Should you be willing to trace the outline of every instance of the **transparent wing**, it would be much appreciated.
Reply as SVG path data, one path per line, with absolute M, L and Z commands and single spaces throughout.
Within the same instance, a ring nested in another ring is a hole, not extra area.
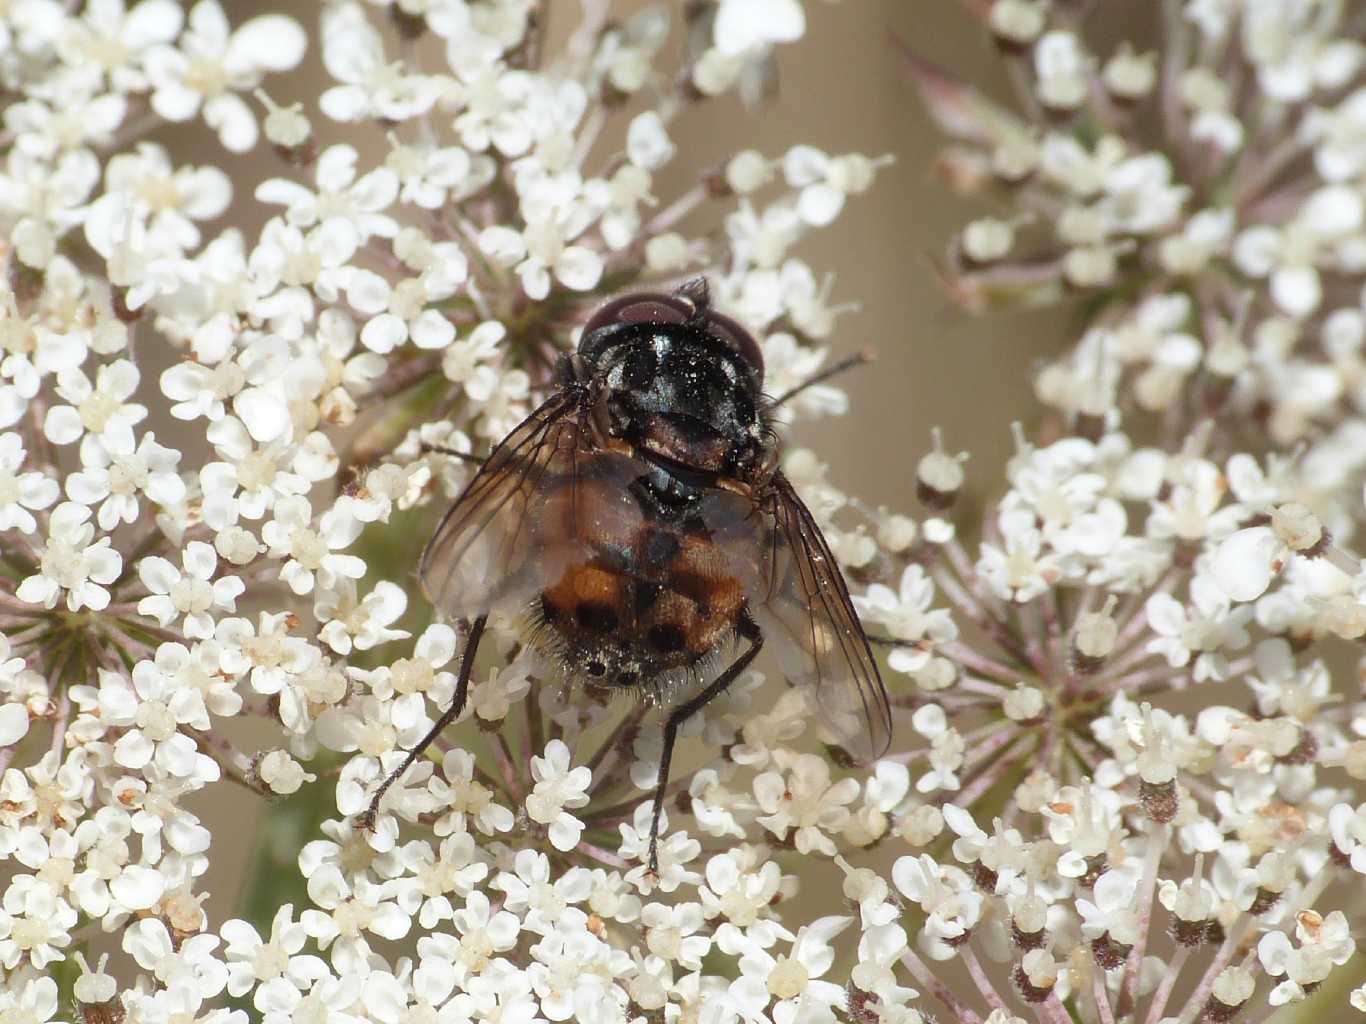
M 759 565 L 760 581 L 753 610 L 790 681 L 808 688 L 812 701 L 832 740 L 862 762 L 882 757 L 890 745 L 892 724 L 889 700 L 875 661 L 836 560 L 812 516 L 791 485 L 780 473 L 774 480 L 774 497 L 768 510 L 773 520 L 773 533 L 767 544 L 767 562 Z
M 586 453 L 572 397 L 558 394 L 545 402 L 513 430 L 493 451 L 446 514 L 423 552 L 419 569 L 421 586 L 431 602 L 451 617 L 469 619 L 500 607 L 516 612 L 547 584 L 560 577 L 569 563 L 580 555 L 576 536 L 559 536 L 552 545 L 539 536 L 539 521 L 545 495 L 556 487 L 573 486 L 580 458 Z

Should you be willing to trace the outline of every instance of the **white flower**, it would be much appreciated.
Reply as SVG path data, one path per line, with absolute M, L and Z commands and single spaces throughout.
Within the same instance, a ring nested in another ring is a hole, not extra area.
M 339 553 L 359 535 L 362 524 L 340 504 L 322 515 L 316 529 L 311 525 L 312 510 L 307 498 L 292 495 L 277 502 L 273 519 L 262 528 L 262 538 L 270 547 L 270 556 L 285 561 L 279 576 L 297 594 L 307 594 L 313 589 L 316 577 L 320 577 L 324 586 L 333 586 L 337 577 L 358 579 L 365 573 L 365 564 L 359 557 Z
M 71 942 L 70 929 L 75 926 L 78 916 L 75 910 L 55 892 L 51 885 L 31 875 L 19 875 L 10 882 L 0 903 L 0 965 L 12 971 L 23 957 L 36 969 L 41 970 L 50 963 L 64 957 L 60 950 Z
M 261 202 L 286 206 L 285 217 L 290 226 L 306 229 L 319 224 L 334 225 L 353 234 L 357 243 L 363 243 L 373 236 L 389 238 L 397 234 L 399 223 L 389 214 L 381 212 L 391 207 L 399 188 L 397 176 L 387 167 L 377 168 L 357 178 L 356 173 L 357 151 L 349 145 L 339 144 L 330 147 L 319 156 L 314 176 L 317 192 L 285 179 L 269 179 L 257 187 L 256 196 Z
M 804 35 L 806 26 L 804 12 L 800 0 L 721 0 L 714 24 L 713 33 L 716 47 L 725 55 L 734 55 L 776 43 L 792 42 Z
M 651 954 L 689 969 L 698 970 L 702 968 L 702 959 L 713 945 L 706 935 L 696 934 L 703 925 L 702 906 L 694 901 L 680 904 L 669 905 L 650 903 L 643 908 L 640 920 L 646 931 L 646 947 Z
M 138 613 L 153 617 L 164 627 L 183 614 L 183 632 L 190 638 L 209 638 L 215 631 L 215 611 L 235 612 L 235 599 L 245 591 L 245 584 L 236 576 L 225 576 L 213 581 L 217 566 L 217 556 L 211 545 L 195 541 L 186 545 L 183 554 L 183 572 L 160 556 L 145 557 L 138 565 L 139 577 L 152 594 L 139 600 Z
M 326 966 L 320 958 L 309 954 L 299 955 L 307 939 L 303 925 L 293 921 L 293 905 L 285 904 L 277 910 L 272 921 L 270 939 L 264 942 L 253 926 L 242 920 L 226 920 L 219 929 L 226 943 L 224 950 L 228 974 L 227 990 L 230 995 L 241 996 L 260 984 L 282 977 L 302 992 L 307 991 L 314 979 L 326 973 Z
M 8 432 L 0 435 L 0 530 L 16 529 L 24 533 L 33 533 L 38 525 L 31 511 L 46 509 L 61 495 L 58 482 L 38 471 L 21 472 L 25 459 L 25 450 L 19 434 Z
M 757 821 L 780 838 L 788 838 L 789 830 L 794 830 L 792 838 L 801 853 L 821 852 L 832 857 L 836 851 L 830 836 L 839 832 L 849 818 L 849 805 L 859 796 L 858 780 L 848 778 L 831 783 L 829 764 L 824 759 L 811 755 L 798 755 L 786 775 L 772 771 L 759 774 L 753 785 L 755 800 L 762 813 Z
M 957 626 L 948 609 L 932 609 L 935 591 L 934 584 L 920 565 L 911 564 L 902 571 L 898 593 L 881 584 L 872 584 L 865 595 L 855 597 L 856 604 L 865 620 L 882 624 L 892 637 L 905 643 L 893 650 L 889 658 L 889 666 L 896 671 L 914 673 L 925 666 L 937 646 L 954 641 L 958 636 Z
M 769 1007 L 775 1024 L 798 1024 L 802 1022 L 835 1022 L 834 1006 L 843 1004 L 845 992 L 841 985 L 821 980 L 834 963 L 834 951 L 829 943 L 853 921 L 849 917 L 831 916 L 817 919 L 799 931 L 787 955 L 774 956 L 762 949 L 748 949 L 740 958 L 741 977 L 730 984 L 726 998 L 747 1019 L 755 1019 Z
M 149 48 L 144 61 L 152 88 L 151 107 L 167 121 L 178 122 L 191 120 L 202 108 L 205 122 L 217 131 L 221 144 L 236 153 L 253 148 L 259 134 L 254 114 L 237 92 L 256 88 L 267 71 L 289 71 L 301 61 L 307 40 L 297 21 L 281 15 L 265 15 L 251 19 L 232 31 L 217 0 L 200 0 L 189 12 L 187 31 L 178 39 L 178 46 L 162 45 Z
M 174 778 L 201 777 L 209 781 L 218 778 L 218 766 L 212 759 L 199 752 L 194 740 L 179 731 L 181 725 L 204 731 L 211 726 L 203 694 L 185 686 L 152 661 L 140 661 L 134 667 L 131 681 L 120 673 L 104 670 L 99 671 L 98 706 L 101 721 L 107 726 L 126 727 L 113 745 L 111 756 L 116 764 L 131 770 L 142 769 L 155 761 L 156 767 Z
M 785 179 L 789 185 L 800 190 L 797 200 L 797 211 L 805 222 L 814 227 L 828 226 L 839 216 L 847 196 L 860 194 L 871 186 L 875 171 L 881 161 L 876 161 L 856 152 L 833 158 L 813 146 L 799 145 L 789 150 L 783 161 Z
M 107 586 L 119 578 L 123 564 L 121 555 L 113 548 L 108 537 L 95 538 L 95 529 L 88 521 L 92 513 L 87 506 L 64 501 L 54 509 L 50 521 L 48 542 L 41 555 L 38 573 L 25 578 L 15 592 L 20 600 L 52 609 L 64 592 L 68 611 L 78 611 L 85 607 L 98 612 L 109 604 L 110 596 Z
M 1122 870 L 1113 869 L 1103 873 L 1097 880 L 1093 888 L 1094 902 L 1083 898 L 1076 901 L 1077 909 L 1081 916 L 1081 929 L 1087 939 L 1095 939 L 1107 934 L 1114 943 L 1129 946 L 1137 939 L 1138 929 L 1135 902 L 1138 880 L 1133 874 Z
M 998 516 L 1002 545 L 983 543 L 978 569 L 994 592 L 1003 599 L 1024 603 L 1040 595 L 1062 576 L 1063 571 L 1058 557 L 1045 548 L 1043 533 L 1034 525 L 1035 517 L 1023 509 L 1009 510 L 1003 509 Z
M 132 451 L 134 447 L 132 427 L 146 417 L 147 409 L 143 405 L 127 402 L 138 386 L 139 376 L 136 366 L 128 360 L 119 360 L 99 368 L 94 385 L 80 369 L 64 371 L 58 375 L 57 394 L 70 404 L 54 405 L 48 412 L 44 422 L 44 435 L 55 444 L 70 444 L 87 433 L 101 440 L 107 439 L 115 450 Z
M 150 433 L 142 437 L 135 449 L 131 447 L 132 436 L 114 432 L 101 439 L 87 434 L 81 445 L 82 470 L 69 474 L 66 483 L 67 493 L 72 500 L 93 508 L 98 505 L 97 521 L 103 530 L 114 530 L 121 522 L 133 524 L 141 513 L 137 496 L 140 492 L 157 505 L 173 505 L 185 498 L 185 484 L 176 471 L 182 453 L 158 444 Z
M 544 935 L 550 935 L 558 931 L 570 932 L 586 922 L 586 915 L 575 905 L 586 900 L 591 890 L 591 875 L 587 870 L 573 867 L 551 881 L 551 862 L 545 854 L 525 849 L 518 852 L 513 861 L 513 871 L 502 871 L 490 882 L 490 887 L 506 892 L 506 908 L 522 915 L 524 929 Z
M 1209 577 L 1198 575 L 1190 583 L 1191 606 L 1186 606 L 1166 593 L 1155 593 L 1148 598 L 1144 609 L 1155 637 L 1147 643 L 1148 650 L 1163 655 L 1172 667 L 1182 667 L 1189 663 L 1192 653 L 1198 654 L 1195 670 L 1197 682 L 1208 678 L 1221 679 L 1226 672 L 1226 661 L 1220 652 L 1226 650 L 1240 650 L 1248 645 L 1246 626 L 1253 614 L 1250 607 L 1234 608 L 1223 590 Z
M 123 948 L 150 975 L 169 987 L 177 982 L 195 997 L 195 1007 L 200 999 L 211 999 L 225 989 L 229 972 L 215 952 L 220 943 L 219 936 L 206 933 L 192 935 L 176 941 L 164 923 L 156 918 L 143 918 L 129 926 L 124 933 Z
M 319 99 L 319 106 L 328 117 L 340 122 L 374 119 L 398 124 L 426 113 L 441 93 L 437 77 L 417 74 L 401 74 L 401 66 L 385 58 L 382 36 L 356 6 L 338 5 L 323 11 L 323 60 L 329 75 L 339 83 L 324 91 Z
M 928 855 L 923 854 L 918 857 L 905 856 L 898 859 L 892 869 L 893 882 L 901 893 L 922 907 L 929 916 L 919 935 L 922 947 L 935 960 L 946 960 L 953 956 L 953 944 L 967 934 L 976 924 L 981 914 L 984 900 L 980 892 L 975 891 L 967 874 L 957 867 L 941 865 Z
M 435 804 L 445 810 L 432 826 L 436 835 L 442 836 L 467 829 L 471 823 L 485 836 L 511 830 L 515 819 L 510 809 L 492 800 L 495 795 L 474 778 L 474 758 L 470 752 L 456 748 L 447 752 L 442 759 L 440 773 L 432 778 L 429 786 Z
M 627 153 L 632 163 L 641 168 L 652 171 L 662 167 L 671 160 L 677 148 L 669 138 L 662 118 L 654 111 L 648 111 L 633 118 L 628 128 Z
M 6 991 L 0 994 L 0 1014 L 25 1023 L 40 1024 L 55 1018 L 59 1010 L 59 994 L 57 982 L 49 977 L 13 981 Z
M 585 807 L 589 798 L 586 793 L 594 774 L 584 766 L 570 768 L 570 749 L 560 740 L 552 740 L 546 745 L 544 758 L 531 757 L 531 776 L 535 781 L 535 787 L 526 798 L 526 811 L 534 822 L 549 826 L 550 844 L 561 852 L 575 848 L 583 831 L 583 823 L 565 808 Z
M 552 274 L 564 287 L 578 291 L 588 291 L 597 285 L 605 267 L 600 256 L 590 248 L 571 243 L 590 223 L 593 214 L 585 205 L 529 211 L 527 226 L 520 233 L 504 227 L 489 227 L 480 236 L 480 248 L 495 262 L 515 269 L 529 299 L 542 300 L 549 294 Z
M 363 599 L 357 599 L 356 582 L 348 577 L 339 577 L 331 588 L 316 588 L 314 610 L 319 621 L 324 623 L 318 635 L 332 650 L 341 655 L 350 654 L 353 646 L 358 650 L 368 650 L 378 645 L 410 636 L 409 631 L 391 628 L 391 624 L 403 615 L 407 607 L 407 593 L 394 583 L 381 579 Z

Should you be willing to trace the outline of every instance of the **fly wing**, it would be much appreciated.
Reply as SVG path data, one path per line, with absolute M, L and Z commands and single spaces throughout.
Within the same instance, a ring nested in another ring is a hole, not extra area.
M 892 724 L 889 699 L 839 566 L 815 521 L 789 482 L 780 473 L 773 480 L 773 496 L 767 509 L 773 530 L 766 541 L 766 561 L 759 563 L 752 612 L 778 654 L 783 671 L 792 682 L 806 688 L 831 740 L 862 762 L 882 757 L 890 745 Z
M 574 410 L 578 407 L 572 397 L 562 394 L 551 397 L 514 429 L 493 451 L 446 514 L 423 552 L 419 569 L 421 586 L 432 603 L 452 618 L 469 619 L 500 608 L 517 612 L 548 583 L 558 579 L 568 564 L 581 555 L 575 537 L 557 537 L 555 544 L 546 544 L 537 531 L 547 492 L 568 482 L 572 488 L 580 459 L 588 450 Z

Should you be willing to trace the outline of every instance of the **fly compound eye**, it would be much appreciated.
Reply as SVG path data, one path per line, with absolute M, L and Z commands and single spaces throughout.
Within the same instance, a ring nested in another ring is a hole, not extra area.
M 595 312 L 585 326 L 581 337 L 586 339 L 605 327 L 630 324 L 651 323 L 685 323 L 693 312 L 692 307 L 683 299 L 661 293 L 636 293 L 619 297 L 606 303 Z
M 723 341 L 736 352 L 755 370 L 760 382 L 762 382 L 764 373 L 764 361 L 762 351 L 752 334 L 734 319 L 724 314 L 711 311 L 707 313 L 707 324 L 709 332 Z

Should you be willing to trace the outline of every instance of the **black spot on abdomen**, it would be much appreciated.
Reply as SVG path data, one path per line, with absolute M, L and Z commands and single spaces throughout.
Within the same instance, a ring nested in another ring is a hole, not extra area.
M 648 580 L 636 580 L 633 587 L 632 598 L 633 608 L 637 616 L 641 616 L 654 605 L 663 589 L 662 584 Z
M 671 654 L 676 653 L 684 649 L 686 642 L 686 636 L 682 629 L 676 626 L 668 624 L 658 624 L 653 626 L 647 631 L 646 640 L 652 649 L 662 654 Z
M 597 602 L 586 601 L 580 603 L 575 610 L 575 620 L 579 627 L 588 631 L 603 633 L 611 632 L 618 627 L 618 617 L 616 611 L 609 605 Z

